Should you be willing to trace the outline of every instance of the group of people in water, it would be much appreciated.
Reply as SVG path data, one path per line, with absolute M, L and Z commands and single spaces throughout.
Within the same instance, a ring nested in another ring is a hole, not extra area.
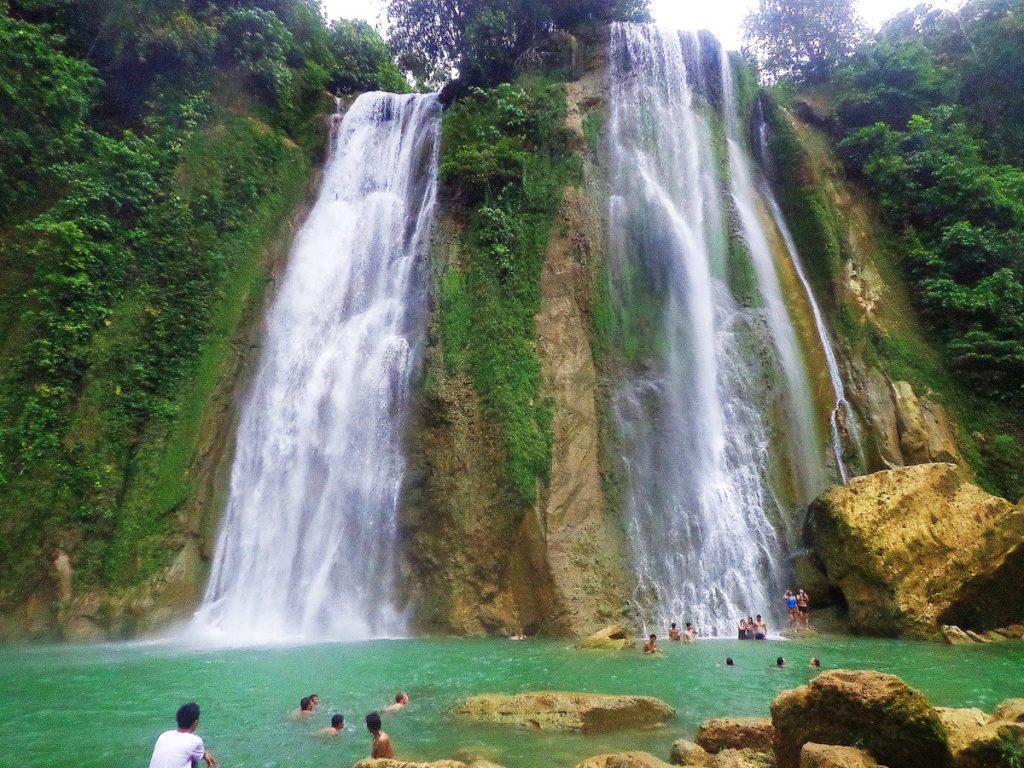
M 150 763 L 150 768 L 194 768 L 202 759 L 209 768 L 216 768 L 217 760 L 206 750 L 203 740 L 195 733 L 199 723 L 200 708 L 194 701 L 180 707 L 176 714 L 177 728 L 166 731 L 159 736 L 155 744 Z M 409 695 L 399 691 L 392 704 L 365 715 L 366 727 L 372 738 L 371 758 L 394 758 L 394 749 L 389 735 L 382 730 L 382 715 L 400 711 L 409 704 Z M 298 710 L 292 711 L 291 720 L 313 719 L 321 701 L 318 694 L 314 693 L 301 698 Z M 345 727 L 344 714 L 334 712 L 330 719 L 330 724 L 318 732 L 320 736 L 333 737 L 341 735 Z
M 379 710 L 367 714 L 365 718 L 366 727 L 372 737 L 371 758 L 390 758 L 394 756 L 392 743 L 389 735 L 382 730 L 382 724 L 381 715 L 395 713 L 405 708 L 409 702 L 409 695 L 404 691 L 396 694 L 393 703 Z M 305 719 L 313 717 L 317 708 L 320 704 L 320 697 L 315 693 L 301 699 L 299 709 L 293 712 L 292 719 Z M 336 713 L 331 716 L 330 724 L 321 730 L 319 734 L 326 737 L 340 736 L 344 729 L 344 714 Z

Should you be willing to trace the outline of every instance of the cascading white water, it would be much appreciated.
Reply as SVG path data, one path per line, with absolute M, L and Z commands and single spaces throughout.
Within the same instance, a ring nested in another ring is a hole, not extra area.
M 813 315 L 816 331 L 824 352 L 828 371 L 835 398 L 835 403 L 830 415 L 830 427 L 832 448 L 837 470 L 843 485 L 850 480 L 850 472 L 846 461 L 843 434 L 849 435 L 849 441 L 857 448 L 860 443 L 859 426 L 855 412 L 847 399 L 838 363 L 823 316 L 803 267 L 798 251 L 782 212 L 770 189 L 764 183 L 762 194 L 768 205 L 773 219 L 782 237 L 799 280 L 806 294 Z
M 794 326 L 784 301 L 781 285 L 766 232 L 758 214 L 758 197 L 753 180 L 753 171 L 746 146 L 741 137 L 739 115 L 732 70 L 727 51 L 720 45 L 719 54 L 722 100 L 725 125 L 731 195 L 738 214 L 741 232 L 753 263 L 759 291 L 765 304 L 765 313 L 786 385 L 786 410 L 794 465 L 800 480 L 799 491 L 804 502 L 808 502 L 826 487 L 827 480 L 815 423 L 814 406 L 805 363 Z
M 270 311 L 260 365 L 241 415 L 228 503 L 204 600 L 193 625 L 232 642 L 273 642 L 295 639 L 351 639 L 402 633 L 405 619 L 395 604 L 397 513 L 405 466 L 402 444 L 411 384 L 419 364 L 424 338 L 426 291 L 425 253 L 435 213 L 440 104 L 434 96 L 370 93 L 358 97 L 338 125 L 317 201 L 297 236 L 279 292 Z
M 699 38 L 644 25 L 616 24 L 612 30 L 611 53 L 612 92 L 609 131 L 612 165 L 609 211 L 609 264 L 612 299 L 620 337 L 633 373 L 613 395 L 613 409 L 624 453 L 625 501 L 637 580 L 636 606 L 644 623 L 660 627 L 673 620 L 694 622 L 704 634 L 732 635 L 739 617 L 757 613 L 774 616 L 781 589 L 785 546 L 776 528 L 787 514 L 770 481 L 773 448 L 765 401 L 779 364 L 762 353 L 773 348 L 772 336 L 761 311 L 739 306 L 728 285 L 729 237 L 709 109 L 704 96 L 708 73 L 699 66 L 703 55 Z

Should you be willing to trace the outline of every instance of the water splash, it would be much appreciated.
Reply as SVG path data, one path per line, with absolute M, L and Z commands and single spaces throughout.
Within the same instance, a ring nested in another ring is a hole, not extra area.
M 426 288 L 425 255 L 435 211 L 440 106 L 435 96 L 370 93 L 357 98 L 337 127 L 318 200 L 296 238 L 280 290 L 271 309 L 259 368 L 241 415 L 227 507 L 204 600 L 193 624 L 196 630 L 235 642 L 276 642 L 289 639 L 349 639 L 402 634 L 405 620 L 395 598 L 398 502 L 406 465 L 402 445 L 411 383 L 419 365 L 424 339 Z

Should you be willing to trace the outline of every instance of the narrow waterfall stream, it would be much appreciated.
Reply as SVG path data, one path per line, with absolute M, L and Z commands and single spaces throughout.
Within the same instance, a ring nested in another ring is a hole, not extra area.
M 436 97 L 371 93 L 358 97 L 338 125 L 317 201 L 295 241 L 284 278 L 269 314 L 260 364 L 240 419 L 228 503 L 204 600 L 193 624 L 230 642 L 271 642 L 292 639 L 350 639 L 402 633 L 405 621 L 394 597 L 398 501 L 405 468 L 402 443 L 412 379 L 419 366 L 424 339 L 426 284 L 425 251 L 435 212 L 440 107 Z
M 786 385 L 786 412 L 794 465 L 799 478 L 799 492 L 804 503 L 809 502 L 827 486 L 827 480 L 815 424 L 814 407 L 804 358 L 783 295 L 767 234 L 758 215 L 758 197 L 753 180 L 753 170 L 748 149 L 741 137 L 740 120 L 732 69 L 727 51 L 720 45 L 719 54 L 723 111 L 725 122 L 730 186 L 731 195 L 737 211 L 743 240 L 747 247 L 755 272 L 759 291 L 765 306 L 765 313 Z
M 769 187 L 765 183 L 762 187 L 762 194 L 768 205 L 774 222 L 782 237 L 799 280 L 805 292 L 813 315 L 815 327 L 825 355 L 829 376 L 835 398 L 835 403 L 830 415 L 831 444 L 838 474 L 842 483 L 849 483 L 850 473 L 845 454 L 844 434 L 849 435 L 849 442 L 857 449 L 860 445 L 860 430 L 855 412 L 847 399 L 838 363 L 823 316 L 803 267 L 798 251 L 782 212 Z

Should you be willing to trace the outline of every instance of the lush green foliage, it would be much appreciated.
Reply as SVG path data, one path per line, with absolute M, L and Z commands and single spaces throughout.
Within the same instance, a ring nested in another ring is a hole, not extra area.
M 0 94 L 3 98 L 0 131 L 0 208 L 6 217 L 0 240 L 0 353 L 4 361 L 0 378 L 0 562 L 0 607 L 37 589 L 55 547 L 70 553 L 79 585 L 131 585 L 155 572 L 173 552 L 167 537 L 181 536 L 180 514 L 196 491 L 189 470 L 204 439 L 201 428 L 246 308 L 254 306 L 266 281 L 265 251 L 302 197 L 310 161 L 320 153 L 331 103 L 323 91 L 330 83 L 341 89 L 405 85 L 379 37 L 362 25 L 328 27 L 314 4 L 303 0 L 251 0 L 214 3 L 177 0 L 22 0 L 0 6 Z
M 647 0 L 389 0 L 390 41 L 402 66 L 427 83 L 441 84 L 457 72 L 466 83 L 488 86 L 510 80 L 527 65 L 535 63 L 551 65 L 551 39 L 559 46 L 558 34 L 616 20 L 637 20 L 646 17 Z
M 945 17 L 960 34 L 942 34 L 941 20 L 931 17 L 927 36 L 919 32 L 900 19 L 845 66 L 836 79 L 844 86 L 838 104 L 844 138 L 841 147 L 848 172 L 865 177 L 904 245 L 906 271 L 916 287 L 919 305 L 927 321 L 942 335 L 950 364 L 968 382 L 1001 399 L 1024 403 L 1024 168 L 999 160 L 1019 157 L 1017 145 L 1024 137 L 1024 129 L 1013 112 L 1017 89 L 1000 88 L 1008 72 L 1024 72 L 1024 46 L 1006 43 L 1015 34 L 1024 39 L 1024 4 L 992 0 L 979 0 L 968 5 L 961 18 Z M 992 90 L 1007 97 L 997 110 L 989 109 L 989 99 L 978 92 Z
M 822 79 L 852 52 L 864 33 L 864 27 L 855 13 L 853 0 L 760 0 L 757 10 L 751 13 L 744 21 L 745 52 L 759 65 L 762 76 L 769 81 L 785 78 L 801 81 L 817 81 Z
M 564 127 L 566 98 L 564 84 L 531 79 L 516 85 L 503 84 L 489 90 L 475 89 L 448 112 L 443 123 L 441 176 L 450 194 L 464 206 L 468 222 L 462 258 L 448 265 L 442 280 L 439 328 L 448 372 L 468 371 L 488 413 L 502 429 L 510 483 L 527 503 L 535 500 L 538 483 L 547 478 L 551 459 L 551 406 L 541 400 L 539 363 L 534 318 L 540 307 L 540 277 L 549 231 L 561 200 L 563 185 L 572 168 Z

